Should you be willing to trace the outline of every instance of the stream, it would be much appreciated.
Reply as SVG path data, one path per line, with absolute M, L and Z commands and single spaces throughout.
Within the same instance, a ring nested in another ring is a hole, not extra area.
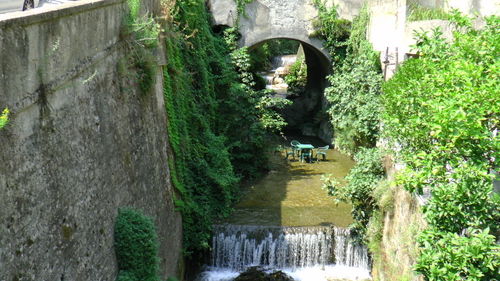
M 348 226 L 352 221 L 350 214 L 350 205 L 340 203 L 336 205 L 331 197 L 327 196 L 327 191 L 321 188 L 322 184 L 321 175 L 330 174 L 341 181 L 354 164 L 350 158 L 341 154 L 336 150 L 331 148 L 327 151 L 326 160 L 316 161 L 314 154 L 312 163 L 302 162 L 296 157 L 285 161 L 285 151 L 277 151 L 271 157 L 271 170 L 261 178 L 245 184 L 243 188 L 243 196 L 230 215 L 213 226 L 212 248 L 210 262 L 197 280 L 204 281 L 213 281 L 232 280 L 250 266 L 257 266 L 271 270 L 281 270 L 298 281 L 347 280 L 370 280 L 370 265 L 366 247 L 351 243 Z M 295 135 L 290 135 L 280 140 L 282 146 L 290 146 L 290 141 L 295 139 L 302 143 L 308 143 L 316 147 L 325 145 L 320 139 Z

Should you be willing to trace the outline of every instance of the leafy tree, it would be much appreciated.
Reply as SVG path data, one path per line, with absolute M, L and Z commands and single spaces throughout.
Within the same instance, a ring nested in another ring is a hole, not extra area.
M 360 146 L 369 147 L 374 147 L 378 138 L 379 128 L 380 98 L 382 77 L 378 60 L 378 53 L 373 50 L 372 45 L 366 40 L 366 31 L 369 21 L 368 11 L 366 5 L 354 19 L 349 34 L 348 38 L 338 37 L 331 38 L 335 43 L 327 44 L 336 58 L 342 58 L 342 60 L 334 61 L 334 74 L 327 77 L 331 86 L 325 89 L 325 96 L 331 105 L 328 111 L 332 125 L 334 129 L 335 143 L 339 149 L 350 154 L 355 153 Z
M 500 118 L 500 40 L 500 17 L 486 17 L 484 29 L 476 30 L 471 27 L 471 20 L 454 10 L 450 17 L 455 27 L 452 42 L 447 42 L 438 27 L 431 32 L 416 32 L 417 42 L 416 47 L 421 58 L 406 61 L 391 80 L 384 84 L 383 109 L 384 132 L 395 148 L 399 161 L 406 166 L 399 174 L 398 182 L 411 192 L 422 192 L 428 189 L 432 195 L 423 210 L 429 226 L 418 239 L 422 248 L 415 268 L 427 280 L 490 280 L 499 278 L 500 247 L 494 243 L 494 237 L 490 234 L 498 229 L 500 220 L 500 199 L 492 190 L 491 176 L 487 172 L 497 169 L 500 160 L 498 130 Z

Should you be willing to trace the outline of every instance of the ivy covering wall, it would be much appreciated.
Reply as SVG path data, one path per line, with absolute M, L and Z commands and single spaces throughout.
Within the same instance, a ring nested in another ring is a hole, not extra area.
M 245 49 L 235 49 L 235 30 L 214 34 L 209 25 L 210 19 L 203 0 L 178 0 L 171 8 L 171 27 L 166 33 L 167 64 L 164 68 L 164 94 L 168 120 L 168 129 L 171 146 L 174 156 L 170 163 L 174 184 L 179 194 L 176 203 L 182 213 L 184 230 L 184 247 L 186 255 L 190 256 L 194 253 L 209 249 L 209 239 L 211 232 L 211 225 L 215 219 L 226 216 L 239 196 L 239 180 L 246 178 L 255 178 L 266 166 L 267 132 L 279 129 L 282 123 L 272 109 L 274 105 L 264 93 L 252 89 L 253 77 L 248 71 L 249 57 Z

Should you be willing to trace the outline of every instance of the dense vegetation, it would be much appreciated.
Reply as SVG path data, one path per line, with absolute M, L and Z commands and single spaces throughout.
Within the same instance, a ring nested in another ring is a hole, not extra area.
M 500 119 L 500 17 L 487 17 L 484 29 L 476 30 L 471 27 L 471 20 L 454 11 L 450 18 L 455 27 L 452 43 L 447 42 L 438 27 L 431 32 L 417 32 L 418 42 L 415 47 L 421 58 L 406 61 L 391 80 L 384 85 L 384 123 L 386 135 L 397 149 L 397 160 L 405 164 L 405 169 L 400 172 L 398 183 L 411 192 L 429 192 L 433 195 L 422 209 L 429 225 L 419 238 L 421 250 L 415 269 L 428 280 L 498 280 L 500 276 L 500 246 L 494 243 L 493 233 L 500 227 L 500 200 L 497 194 L 492 194 L 492 175 L 488 172 L 497 170 L 500 161 L 498 132 Z
M 159 270 L 157 254 L 158 250 L 158 244 L 154 225 L 152 219 L 142 214 L 142 212 L 129 208 L 124 208 L 119 210 L 114 229 L 114 236 L 115 240 L 114 245 L 118 263 L 119 272 L 116 281 L 156 281 L 160 280 L 158 273 Z
M 380 98 L 382 78 L 379 60 L 379 53 L 374 51 L 372 45 L 367 41 L 366 32 L 369 21 L 368 10 L 366 6 L 360 11 L 359 15 L 354 18 L 352 23 L 339 19 L 336 10 L 335 6 L 329 10 L 319 3 L 319 16 L 320 22 L 315 24 L 319 27 L 317 32 L 325 41 L 325 46 L 330 52 L 333 59 L 333 75 L 327 76 L 331 86 L 325 90 L 325 96 L 331 105 L 328 111 L 334 132 L 334 143 L 338 149 L 352 155 L 361 147 L 374 147 L 378 138 L 379 128 Z
M 499 155 L 498 127 L 500 122 L 500 83 L 498 79 L 500 70 L 500 19 L 496 17 L 487 18 L 485 28 L 474 30 L 469 19 L 454 11 L 449 17 L 455 26 L 453 43 L 448 43 L 439 31 L 416 33 L 420 58 L 405 62 L 392 79 L 383 85 L 384 95 L 380 95 L 381 77 L 374 59 L 376 55 L 367 43 L 361 28 L 356 28 L 356 20 L 351 24 L 336 18 L 333 10 L 320 16 L 320 30 L 331 30 L 321 33 L 332 53 L 335 73 L 328 78 L 333 85 L 325 93 L 332 106 L 329 112 L 334 125 L 336 142 L 340 149 L 354 154 L 357 164 L 346 177 L 344 186 L 326 176 L 324 187 L 338 200 L 353 203 L 354 226 L 368 240 L 380 238 L 381 219 L 379 210 L 388 206 L 383 194 L 390 193 L 389 185 L 383 181 L 383 172 L 380 166 L 380 157 L 374 150 L 361 147 L 373 147 L 379 136 L 379 109 L 383 109 L 384 138 L 389 140 L 395 150 L 396 160 L 405 165 L 396 182 L 412 193 L 430 192 L 432 196 L 422 210 L 429 225 L 418 238 L 421 248 L 415 268 L 427 280 L 499 280 L 500 250 L 492 233 L 498 230 L 500 219 L 500 198 L 492 192 L 491 171 L 498 169 Z M 356 19 L 366 27 L 365 16 L 361 13 Z
M 397 183 L 411 192 L 431 191 L 432 195 L 423 209 L 429 226 L 419 238 L 421 250 L 415 269 L 428 280 L 484 280 L 499 279 L 500 249 L 491 233 L 498 230 L 500 222 L 500 198 L 492 192 L 490 171 L 498 170 L 499 154 L 498 128 L 500 121 L 500 59 L 500 18 L 489 17 L 483 30 L 471 29 L 470 20 L 455 12 L 450 16 L 456 27 L 453 42 L 447 42 L 439 31 L 417 33 L 420 59 L 406 61 L 390 81 L 383 85 L 384 96 L 381 95 L 381 74 L 377 54 L 366 39 L 368 16 L 366 8 L 351 22 L 337 18 L 335 7 L 329 10 L 316 0 L 319 12 L 316 36 L 324 39 L 333 59 L 334 74 L 328 77 L 332 86 L 326 89 L 325 95 L 331 106 L 328 111 L 334 130 L 336 147 L 353 155 L 358 163 L 345 178 L 346 184 L 341 185 L 326 176 L 325 188 L 339 200 L 350 202 L 357 232 L 369 239 L 379 236 L 374 225 L 380 225 L 380 209 L 389 204 L 382 194 L 388 190 L 380 163 L 381 152 L 374 147 L 379 137 L 379 119 L 383 120 L 385 137 L 395 149 L 395 158 L 406 167 L 400 173 Z M 208 25 L 209 20 L 202 0 L 180 0 L 166 9 L 172 12 L 164 17 L 172 24 L 166 33 L 167 64 L 164 69 L 164 88 L 170 142 L 174 157 L 170 162 L 173 180 L 179 194 L 176 204 L 183 213 L 186 255 L 208 248 L 211 224 L 215 218 L 226 215 L 237 198 L 239 179 L 255 177 L 265 164 L 266 132 L 279 130 L 285 123 L 272 109 L 285 105 L 270 98 L 267 92 L 256 87 L 255 71 L 252 67 L 252 57 L 245 48 L 236 49 L 237 25 L 215 35 Z M 129 72 L 144 68 L 137 64 L 126 68 Z M 247 0 L 238 2 L 239 14 Z M 142 42 L 142 49 L 152 48 Z M 155 31 L 155 25 L 145 24 Z M 267 53 L 267 45 L 260 52 Z
M 170 142 L 174 157 L 170 164 L 174 183 L 181 196 L 175 201 L 183 215 L 185 253 L 189 255 L 195 252 L 208 249 L 212 220 L 227 215 L 238 196 L 240 179 L 255 177 L 266 165 L 266 132 L 278 130 L 284 123 L 273 110 L 276 102 L 268 97 L 266 92 L 254 90 L 255 79 L 250 69 L 250 59 L 246 49 L 236 49 L 237 28 L 230 28 L 218 34 L 214 34 L 209 26 L 209 16 L 205 10 L 204 1 L 198 0 L 194 1 L 178 0 L 170 9 L 172 26 L 166 34 L 167 58 L 168 63 L 164 70 L 164 93 L 168 119 L 168 129 Z
M 379 126 L 380 100 L 382 77 L 378 56 L 366 38 L 366 32 L 369 20 L 368 11 L 366 5 L 351 22 L 339 19 L 335 7 L 328 10 L 321 3 L 317 3 L 319 10 L 319 17 L 320 21 L 315 24 L 319 27 L 317 34 L 325 40 L 325 45 L 332 55 L 334 73 L 328 77 L 331 86 L 325 89 L 325 96 L 330 104 L 328 112 L 334 131 L 334 143 L 338 149 L 353 156 L 356 161 L 356 165 L 344 179 L 345 183 L 341 183 L 331 176 L 324 176 L 324 187 L 335 200 L 350 203 L 352 207 L 351 214 L 355 222 L 350 226 L 358 236 L 359 240 L 364 240 L 370 219 L 377 210 L 378 205 L 374 192 L 380 182 L 385 176 L 381 163 L 381 154 L 375 146 L 379 133 Z

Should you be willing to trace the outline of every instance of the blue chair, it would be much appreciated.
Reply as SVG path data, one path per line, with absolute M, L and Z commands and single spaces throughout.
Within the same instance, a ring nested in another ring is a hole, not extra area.
M 316 156 L 318 163 L 320 159 L 320 157 L 318 156 L 322 155 L 324 162 L 326 159 L 326 155 L 328 148 L 329 150 L 329 145 L 327 145 L 323 147 L 318 147 L 316 150 Z

